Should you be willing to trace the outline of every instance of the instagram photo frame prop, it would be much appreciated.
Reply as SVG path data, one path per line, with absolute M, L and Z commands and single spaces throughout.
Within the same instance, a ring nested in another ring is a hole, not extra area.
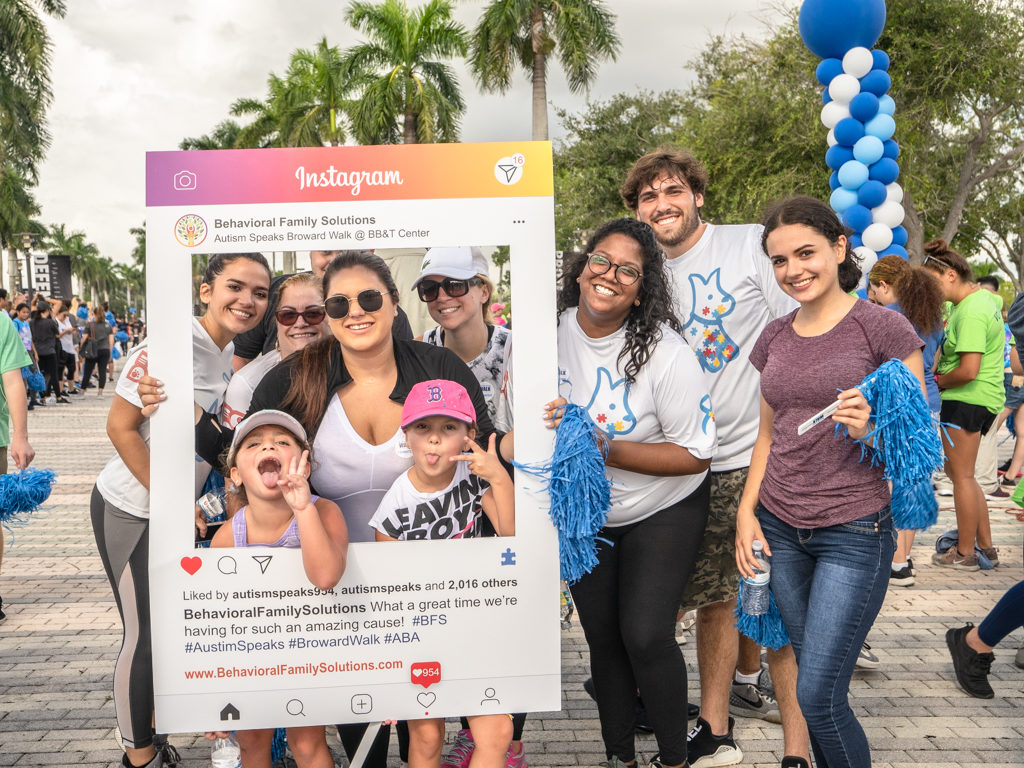
M 536 463 L 550 457 L 554 434 L 542 427 L 542 405 L 557 395 L 552 149 L 547 142 L 148 153 L 146 170 L 147 198 L 148 370 L 164 382 L 168 398 L 152 418 L 150 566 L 157 730 L 167 732 L 261 728 L 560 709 L 559 581 L 557 540 L 539 481 L 521 472 L 515 473 L 517 536 L 509 538 L 350 544 L 346 573 L 332 593 L 319 593 L 305 578 L 298 549 L 193 549 L 193 493 L 194 454 L 191 308 L 194 254 L 508 244 L 515 304 L 513 357 L 517 461 Z M 419 300 L 410 292 L 400 303 Z

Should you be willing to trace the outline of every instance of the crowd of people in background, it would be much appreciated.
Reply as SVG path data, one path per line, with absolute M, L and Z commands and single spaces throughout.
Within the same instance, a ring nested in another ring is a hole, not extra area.
M 115 316 L 107 301 L 90 304 L 75 296 L 71 299 L 55 299 L 40 292 L 11 294 L 0 287 L 0 308 L 10 316 L 31 362 L 22 369 L 27 386 L 28 410 L 55 404 L 70 404 L 73 396 L 84 396 L 86 389 L 95 388 L 98 396 L 102 396 L 106 381 L 114 376 L 114 360 L 121 357 L 145 338 L 146 325 L 133 309 L 127 315 Z

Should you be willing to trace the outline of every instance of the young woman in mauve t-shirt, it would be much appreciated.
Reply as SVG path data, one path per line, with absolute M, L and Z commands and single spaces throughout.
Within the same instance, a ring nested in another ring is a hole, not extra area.
M 751 352 L 750 361 L 761 373 L 761 424 L 737 518 L 736 560 L 743 576 L 753 576 L 752 541 L 761 539 L 771 560 L 771 587 L 800 665 L 797 690 L 818 766 L 870 766 L 870 753 L 866 737 L 848 703 L 849 684 L 861 646 L 883 602 L 896 540 L 889 507 L 890 493 L 881 468 L 862 458 L 859 440 L 867 434 L 872 410 L 856 385 L 890 358 L 901 359 L 925 386 L 920 339 L 907 318 L 845 293 L 860 280 L 860 269 L 849 246 L 846 231 L 830 208 L 817 200 L 798 196 L 775 205 L 766 217 L 762 242 L 781 288 L 801 304 L 797 310 L 768 324 Z M 798 436 L 798 426 L 838 398 L 841 404 L 831 419 Z M 847 426 L 850 438 L 834 435 L 835 423 Z

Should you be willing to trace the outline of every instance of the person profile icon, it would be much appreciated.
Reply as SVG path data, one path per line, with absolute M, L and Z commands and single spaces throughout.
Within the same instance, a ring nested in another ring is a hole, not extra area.
M 489 687 L 485 689 L 484 694 L 485 698 L 481 701 L 481 705 L 486 704 L 500 704 L 500 700 L 495 697 L 495 690 Z

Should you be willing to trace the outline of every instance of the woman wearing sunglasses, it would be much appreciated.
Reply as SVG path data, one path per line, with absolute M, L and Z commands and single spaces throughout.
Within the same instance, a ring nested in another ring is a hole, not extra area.
M 559 297 L 558 356 L 561 398 L 549 404 L 546 418 L 557 423 L 557 408 L 567 401 L 587 407 L 612 485 L 607 521 L 597 537 L 598 565 L 571 587 L 590 651 L 591 667 L 608 768 L 635 765 L 635 702 L 638 689 L 654 727 L 659 752 L 649 765 L 674 767 L 686 764 L 687 728 L 686 668 L 674 635 L 678 605 L 702 539 L 709 506 L 708 468 L 717 442 L 712 407 L 696 358 L 681 336 L 659 248 L 648 225 L 624 217 L 602 225 L 588 242 L 586 252 L 566 260 Z
M 508 329 L 494 325 L 490 309 L 494 288 L 488 276 L 488 263 L 478 247 L 444 247 L 429 249 L 424 257 L 420 275 L 413 285 L 421 301 L 426 303 L 430 316 L 439 325 L 426 331 L 422 337 L 423 342 L 452 350 L 468 365 L 481 386 L 492 422 L 511 427 L 510 414 L 502 413 L 498 419 L 499 394 L 505 380 L 511 348 L 511 335 Z
M 276 328 L 276 344 L 274 349 L 265 353 L 235 372 L 227 388 L 221 413 L 221 423 L 232 430 L 240 422 L 249 408 L 254 390 L 266 374 L 283 360 L 330 334 L 324 321 L 327 316 L 323 305 L 322 278 L 311 272 L 292 275 L 282 282 L 276 296 L 272 300 L 276 305 L 274 320 Z

